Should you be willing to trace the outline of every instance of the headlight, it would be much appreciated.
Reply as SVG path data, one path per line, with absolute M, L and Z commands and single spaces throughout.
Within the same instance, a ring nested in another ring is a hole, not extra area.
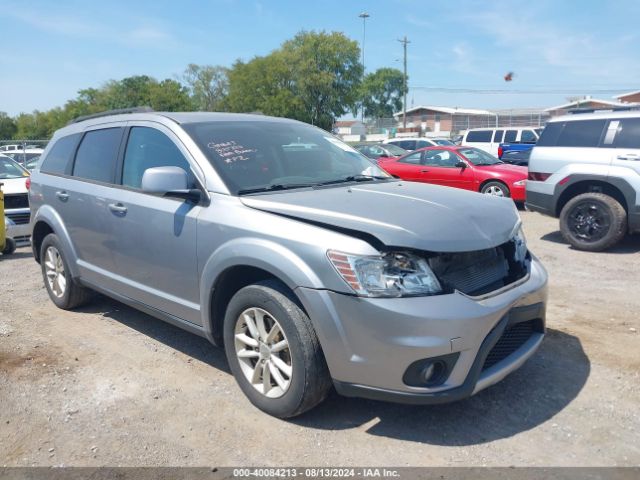
M 526 239 L 521 224 L 513 237 L 515 249 L 515 258 L 516 262 L 523 263 L 526 258 L 527 250 Z
M 442 288 L 438 280 L 428 265 L 425 259 L 407 252 L 393 252 L 378 256 L 358 256 L 331 250 L 327 252 L 329 259 L 340 275 L 358 295 L 372 297 L 392 297 L 433 295 L 441 292 Z
M 524 180 L 517 181 L 512 184 L 515 186 L 525 186 L 526 184 L 526 179 L 522 179 Z

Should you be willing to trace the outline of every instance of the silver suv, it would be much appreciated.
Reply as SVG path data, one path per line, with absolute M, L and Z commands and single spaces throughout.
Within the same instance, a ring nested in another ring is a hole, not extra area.
M 519 367 L 539 347 L 545 331 L 546 273 L 539 261 L 528 252 L 515 206 L 508 200 L 444 187 L 397 181 L 355 150 L 324 131 L 296 121 L 255 115 L 200 113 L 145 113 L 102 116 L 78 121 L 56 132 L 32 176 L 30 195 L 33 218 L 33 250 L 52 301 L 60 308 L 71 309 L 89 300 L 93 289 L 203 337 L 225 348 L 230 367 L 242 391 L 259 408 L 280 418 L 297 415 L 320 403 L 333 386 L 344 395 L 413 403 L 436 403 L 456 400 L 477 393 Z
M 574 248 L 590 251 L 604 250 L 616 244 L 628 233 L 640 232 L 640 110 L 622 111 L 613 110 L 593 113 L 576 113 L 551 120 L 544 129 L 540 139 L 531 153 L 529 163 L 529 175 L 526 188 L 526 205 L 532 210 L 559 218 L 562 235 Z

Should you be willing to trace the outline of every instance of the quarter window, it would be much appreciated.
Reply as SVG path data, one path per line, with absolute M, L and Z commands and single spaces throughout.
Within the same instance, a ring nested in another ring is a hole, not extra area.
M 536 143 L 537 139 L 537 138 L 534 132 L 530 130 L 523 130 L 521 133 L 521 138 L 520 142 L 523 143 Z
M 123 185 L 135 188 L 140 188 L 144 171 L 149 168 L 167 166 L 181 167 L 189 176 L 193 180 L 188 162 L 175 143 L 164 134 L 158 130 L 146 127 L 133 127 L 130 131 L 124 158 L 122 181 Z
M 60 174 L 68 173 L 68 169 L 80 136 L 80 134 L 72 134 L 58 139 L 49 152 L 44 160 L 40 169 L 43 173 Z
M 640 149 L 640 118 L 628 118 L 621 120 L 613 143 L 613 147 L 618 148 L 627 148 Z
M 84 136 L 77 152 L 73 170 L 73 175 L 81 178 L 108 183 L 112 183 L 122 134 L 122 127 L 88 131 Z
M 469 142 L 486 143 L 490 143 L 492 138 L 492 130 L 482 130 L 478 131 L 469 131 L 467 135 L 466 141 L 465 143 Z
M 415 165 L 420 165 L 421 163 L 422 152 L 416 152 L 400 159 L 399 162 L 404 163 Z

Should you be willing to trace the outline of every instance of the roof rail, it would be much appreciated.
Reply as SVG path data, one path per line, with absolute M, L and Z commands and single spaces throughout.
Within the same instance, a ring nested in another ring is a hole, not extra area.
M 141 113 L 154 112 L 153 108 L 146 106 L 141 106 L 143 107 L 138 107 L 118 109 L 111 110 L 77 117 L 71 120 L 67 125 L 75 124 L 86 120 L 108 116 L 115 115 L 134 113 Z
M 587 113 L 606 112 L 625 111 L 640 110 L 640 104 L 636 105 L 622 106 L 617 107 L 603 108 L 587 108 L 589 107 L 581 108 L 577 108 L 568 110 L 567 113 L 572 114 L 582 114 Z

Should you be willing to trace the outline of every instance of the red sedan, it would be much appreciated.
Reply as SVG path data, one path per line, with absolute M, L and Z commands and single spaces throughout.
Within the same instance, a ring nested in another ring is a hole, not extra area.
M 416 151 L 397 159 L 380 160 L 379 165 L 389 173 L 405 180 L 429 183 L 465 189 L 498 196 L 510 197 L 517 202 L 523 202 L 525 198 L 525 183 L 528 172 L 526 167 L 507 164 L 480 149 L 462 146 L 440 146 L 424 148 Z

